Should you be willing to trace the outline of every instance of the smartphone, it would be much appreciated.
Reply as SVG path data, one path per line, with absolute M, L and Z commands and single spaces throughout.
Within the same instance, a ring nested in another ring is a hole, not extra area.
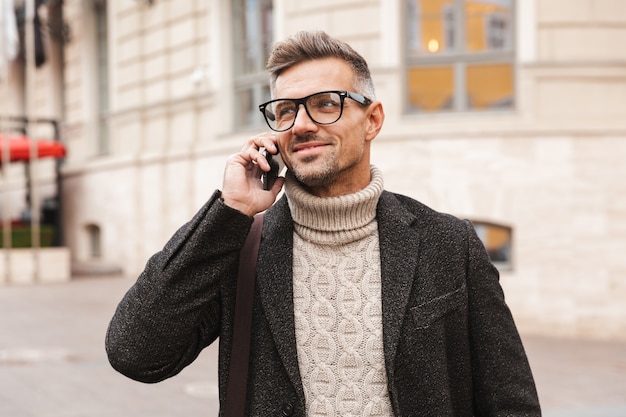
M 270 153 L 265 148 L 262 152 L 264 156 L 267 160 L 271 167 L 271 170 L 267 172 L 263 172 L 261 178 L 264 190 L 270 190 L 276 180 L 283 171 L 284 165 L 279 153 L 274 155 Z

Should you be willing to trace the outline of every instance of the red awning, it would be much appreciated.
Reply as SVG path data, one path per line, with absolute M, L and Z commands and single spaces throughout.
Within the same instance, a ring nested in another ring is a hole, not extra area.
M 25 136 L 11 136 L 8 138 L 9 144 L 9 148 L 10 162 L 21 161 L 26 161 L 30 160 L 30 152 L 31 140 Z M 37 158 L 44 158 L 49 157 L 58 158 L 63 158 L 66 154 L 66 148 L 59 142 L 44 140 L 36 140 Z M 0 164 L 3 159 L 3 154 L 5 147 L 5 137 L 0 134 Z

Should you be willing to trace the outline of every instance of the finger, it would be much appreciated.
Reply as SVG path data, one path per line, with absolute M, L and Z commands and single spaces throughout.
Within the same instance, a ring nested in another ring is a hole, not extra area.
M 268 150 L 271 154 L 275 154 L 278 153 L 277 141 L 277 137 L 275 133 L 268 133 L 270 134 L 264 136 L 263 139 L 263 147 Z
M 266 159 L 262 154 L 257 147 L 248 146 L 244 148 L 239 152 L 233 155 L 230 159 L 234 162 L 244 167 L 248 171 L 255 169 L 259 166 L 264 167 L 269 165 Z
M 277 138 L 275 134 L 271 132 L 265 132 L 250 138 L 244 145 L 242 151 L 257 150 L 264 148 L 273 154 L 277 153 L 278 149 L 276 144 Z
M 262 148 L 261 150 L 255 149 L 249 149 L 242 153 L 242 158 L 247 161 L 250 161 L 248 169 L 255 167 L 263 171 L 268 171 L 272 168 L 272 164 L 276 164 L 275 160 L 271 162 L 272 156 L 268 149 Z
M 265 155 L 266 150 L 270 154 L 275 154 L 279 152 L 276 143 L 276 135 L 270 132 L 265 132 L 248 139 L 238 154 L 234 156 L 233 160 L 236 161 L 248 171 L 247 176 L 253 176 L 264 171 L 271 171 L 271 163 Z
M 285 177 L 278 177 L 275 181 L 271 189 L 271 190 L 274 195 L 278 195 L 278 194 L 281 190 L 285 182 Z

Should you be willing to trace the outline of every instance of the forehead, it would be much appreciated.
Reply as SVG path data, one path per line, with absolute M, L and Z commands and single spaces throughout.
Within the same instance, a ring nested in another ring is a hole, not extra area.
M 285 70 L 277 77 L 275 87 L 274 94 L 275 98 L 297 98 L 306 96 L 317 92 L 329 90 L 352 90 L 354 77 L 352 69 L 348 63 L 338 58 L 327 58 L 323 59 L 305 61 L 295 65 Z

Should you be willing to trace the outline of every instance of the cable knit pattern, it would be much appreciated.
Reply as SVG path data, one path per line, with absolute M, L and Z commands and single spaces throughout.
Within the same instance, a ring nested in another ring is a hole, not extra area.
M 372 165 L 371 172 L 372 180 L 368 187 L 352 195 L 329 198 L 320 198 L 307 193 L 294 178 L 288 176 L 285 190 L 295 224 L 294 241 L 294 298 L 296 337 L 299 364 L 305 392 L 308 416 L 392 416 L 387 390 L 382 335 L 382 314 L 379 243 L 376 217 L 376 206 L 383 189 L 382 173 Z

